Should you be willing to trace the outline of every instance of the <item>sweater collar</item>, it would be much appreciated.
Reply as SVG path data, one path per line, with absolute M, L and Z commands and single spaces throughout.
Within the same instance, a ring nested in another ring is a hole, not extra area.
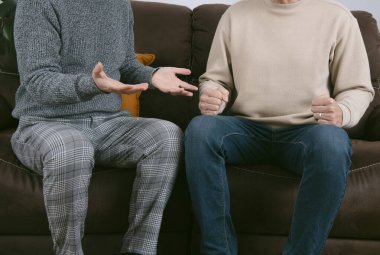
M 274 9 L 283 10 L 289 9 L 293 9 L 299 6 L 308 1 L 309 0 L 301 0 L 294 3 L 286 4 L 281 4 L 272 2 L 272 0 L 263 0 L 267 5 Z

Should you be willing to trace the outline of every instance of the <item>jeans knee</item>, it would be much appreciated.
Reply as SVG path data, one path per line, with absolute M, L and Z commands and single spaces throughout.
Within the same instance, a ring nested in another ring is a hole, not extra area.
M 338 157 L 345 156 L 343 157 L 351 156 L 351 143 L 349 138 L 346 132 L 342 129 L 332 125 L 320 125 L 316 131 L 312 133 L 312 138 L 311 148 L 316 152 L 322 155 L 326 156 L 331 155 L 331 157 Z
M 315 164 L 319 170 L 320 174 L 326 175 L 326 178 L 333 179 L 338 179 L 345 180 L 347 176 L 348 171 L 351 164 L 351 155 L 352 153 L 350 140 L 346 132 L 342 129 L 335 126 L 329 125 L 320 125 L 316 133 L 314 131 L 311 145 L 309 153 L 314 160 L 313 164 Z
M 193 145 L 197 147 L 206 144 L 213 144 L 216 139 L 215 132 L 217 125 L 217 118 L 214 116 L 208 116 L 202 115 L 196 117 L 192 119 L 185 132 L 185 143 L 186 147 Z

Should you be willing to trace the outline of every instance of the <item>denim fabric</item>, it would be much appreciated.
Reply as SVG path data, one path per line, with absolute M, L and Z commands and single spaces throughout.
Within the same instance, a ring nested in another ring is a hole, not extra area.
M 201 254 L 213 255 L 220 254 L 234 255 L 238 254 L 236 235 L 230 213 L 230 201 L 225 164 L 246 164 L 273 163 L 298 174 L 302 175 L 288 239 L 283 251 L 283 255 L 315 255 L 321 253 L 343 198 L 346 186 L 348 171 L 351 164 L 351 144 L 346 132 L 342 129 L 332 125 L 306 125 L 283 128 L 272 128 L 256 122 L 238 117 L 224 116 L 198 116 L 192 120 L 186 131 L 185 142 L 186 171 L 194 212 L 201 230 Z

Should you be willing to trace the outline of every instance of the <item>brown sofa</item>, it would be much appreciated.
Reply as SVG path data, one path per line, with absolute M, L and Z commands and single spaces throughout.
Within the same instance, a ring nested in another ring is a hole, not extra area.
M 359 124 L 348 131 L 352 139 L 354 154 L 347 192 L 327 244 L 324 254 L 339 255 L 373 255 L 380 254 L 380 98 L 379 94 L 380 64 L 380 35 L 375 21 L 369 13 L 358 11 L 353 14 L 358 18 L 370 61 L 373 84 L 377 93 L 373 102 Z M 14 95 L 19 82 L 14 53 L 6 54 L 0 52 L 0 169 L 0 255 L 52 254 L 52 245 L 42 198 L 41 177 L 22 166 L 13 153 L 10 146 L 10 138 L 17 124 L 10 116 L 10 112 L 14 105 Z M 228 166 L 228 172 L 232 204 L 232 213 L 238 235 L 240 255 L 279 255 L 288 232 L 299 181 L 299 177 L 273 165 L 257 165 L 255 166 Z M 192 77 L 183 77 L 196 85 L 198 76 L 204 72 L 213 35 L 219 19 L 228 7 L 227 5 L 202 5 L 193 11 L 182 6 L 134 1 L 136 52 L 157 54 L 154 66 L 169 66 L 186 67 L 192 69 Z M 86 235 L 83 241 L 86 255 L 111 255 L 119 250 L 122 236 L 127 227 L 128 204 L 134 175 L 134 169 L 117 169 L 95 166 L 89 193 L 89 207 L 86 225 Z M 172 255 L 191 254 L 198 254 L 199 233 L 191 213 L 191 207 L 183 167 L 171 198 L 165 212 L 159 242 L 158 254 Z M 192 118 L 199 113 L 197 109 L 197 95 L 193 98 L 172 97 L 153 90 L 142 94 L 140 115 L 147 117 L 157 117 L 173 121 L 184 129 Z

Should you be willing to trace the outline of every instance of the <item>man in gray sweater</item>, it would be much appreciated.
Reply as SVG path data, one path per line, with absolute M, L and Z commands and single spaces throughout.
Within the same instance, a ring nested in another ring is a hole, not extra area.
M 138 166 L 132 192 L 129 216 L 129 227 L 124 237 L 121 252 L 128 254 L 156 254 L 157 242 L 163 211 L 172 189 L 182 149 L 182 131 L 170 122 L 154 119 L 132 118 L 129 112 L 120 110 L 120 94 L 125 93 L 129 94 L 155 87 L 164 92 L 174 95 L 191 96 L 196 87 L 179 80 L 175 74 L 189 75 L 190 71 L 186 69 L 174 68 L 155 69 L 141 65 L 136 59 L 134 50 L 133 17 L 129 0 L 100 1 L 96 0 L 19 0 L 16 13 L 15 26 L 15 40 L 21 84 L 16 95 L 16 106 L 12 115 L 19 119 L 19 126 L 12 139 L 12 147 L 19 160 L 27 167 L 43 176 L 43 194 L 54 246 L 55 253 L 62 255 L 83 255 L 81 240 L 83 236 L 88 197 L 88 188 L 93 167 L 97 163 L 121 167 Z

